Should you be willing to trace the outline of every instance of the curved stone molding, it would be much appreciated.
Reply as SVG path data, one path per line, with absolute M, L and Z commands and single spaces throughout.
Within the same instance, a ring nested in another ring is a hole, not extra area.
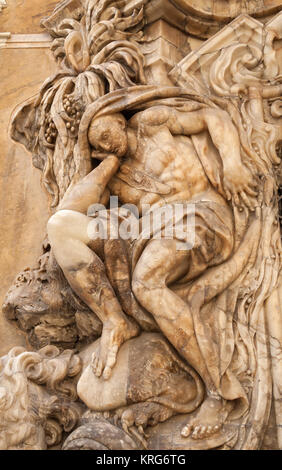
M 224 26 L 241 14 L 245 14 L 259 18 L 268 18 L 269 16 L 281 11 L 282 7 L 280 0 L 271 0 L 267 2 L 248 2 L 241 0 L 220 0 L 216 1 L 210 0 L 151 0 L 145 4 L 145 14 L 147 24 L 162 19 L 179 29 L 193 36 L 204 39 L 209 38 L 215 34 Z M 124 11 L 131 12 L 142 4 L 142 0 L 132 0 L 124 6 Z
M 212 0 L 174 0 L 174 3 L 180 7 L 183 11 L 188 12 L 200 17 L 223 22 L 229 21 L 233 19 L 237 16 L 243 13 L 256 16 L 257 17 L 264 17 L 281 10 L 281 0 L 272 0 L 256 2 L 241 0 L 217 0 L 216 2 Z

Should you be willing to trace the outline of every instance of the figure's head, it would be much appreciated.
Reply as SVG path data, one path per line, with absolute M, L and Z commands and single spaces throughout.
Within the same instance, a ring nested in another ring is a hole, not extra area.
M 89 142 L 96 150 L 109 153 L 113 153 L 119 157 L 126 155 L 128 144 L 128 140 L 126 128 L 126 120 L 122 114 L 117 113 L 110 115 L 104 116 L 93 119 L 90 125 L 88 133 Z

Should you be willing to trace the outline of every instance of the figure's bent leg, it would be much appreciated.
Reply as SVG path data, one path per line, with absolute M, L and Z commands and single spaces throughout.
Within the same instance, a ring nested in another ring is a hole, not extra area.
M 93 360 L 93 368 L 97 377 L 103 375 L 104 379 L 108 379 L 115 364 L 118 351 L 123 342 L 138 334 L 138 327 L 125 316 L 107 277 L 104 265 L 98 255 L 88 247 L 89 243 L 93 248 L 96 243 L 98 253 L 101 248 L 102 240 L 92 241 L 88 235 L 88 225 L 92 219 L 80 213 L 68 210 L 58 212 L 52 216 L 48 223 L 48 235 L 55 257 L 71 287 L 76 293 L 97 315 L 103 323 L 103 330 L 100 342 L 100 348 Z
M 166 337 L 177 350 L 199 374 L 205 383 L 209 397 L 202 406 L 206 408 L 206 413 L 199 413 L 200 419 L 189 427 L 184 427 L 183 436 L 187 436 L 192 433 L 193 438 L 202 438 L 207 437 L 218 430 L 228 415 L 222 411 L 226 404 L 219 395 L 208 371 L 197 341 L 194 329 L 192 316 L 189 305 L 172 291 L 168 286 L 186 273 L 189 266 L 190 257 L 188 251 L 177 251 L 176 240 L 152 240 L 145 249 L 137 264 L 133 277 L 133 290 L 138 300 L 153 316 Z
M 144 310 L 142 306 L 137 302 L 133 294 L 131 284 L 131 267 L 129 250 L 127 241 L 120 239 L 109 239 L 105 241 L 104 246 L 105 264 L 108 277 L 123 309 L 126 314 L 134 318 L 144 331 L 158 331 L 159 329 L 154 320 L 151 314 Z
M 187 271 L 189 264 L 189 252 L 176 250 L 176 240 L 152 240 L 147 246 L 139 260 L 133 275 L 133 291 L 142 306 L 151 312 L 159 326 L 165 335 L 177 350 L 199 374 L 210 388 L 213 387 L 195 336 L 192 316 L 188 304 L 170 289 L 168 285 L 174 281 Z

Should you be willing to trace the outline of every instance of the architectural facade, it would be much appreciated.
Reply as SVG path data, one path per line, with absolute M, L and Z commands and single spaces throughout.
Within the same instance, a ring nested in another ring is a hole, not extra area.
M 0 4 L 0 45 L 2 98 L 0 180 L 2 224 L 0 237 L 2 314 L 0 320 L 0 449 L 180 450 L 239 450 L 282 449 L 281 371 L 282 318 L 281 301 L 281 182 L 282 1 L 106 0 L 66 0 L 59 2 L 43 0 L 32 6 L 15 0 Z

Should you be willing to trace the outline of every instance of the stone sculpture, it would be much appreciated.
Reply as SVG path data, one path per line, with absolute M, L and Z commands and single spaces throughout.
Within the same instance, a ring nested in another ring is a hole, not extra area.
M 37 97 L 22 105 L 13 116 L 11 136 L 32 152 L 34 165 L 42 171 L 43 183 L 49 194 L 53 213 L 48 223 L 46 244 L 37 268 L 24 270 L 8 293 L 3 308 L 5 315 L 28 333 L 29 342 L 38 352 L 13 351 L 2 359 L 0 416 L 4 415 L 7 430 L 13 399 L 6 364 L 25 364 L 26 359 L 37 365 L 19 366 L 23 384 L 30 380 L 38 395 L 53 392 L 51 400 L 56 406 L 54 429 L 65 423 L 65 388 L 56 386 L 67 377 L 74 392 L 70 402 L 76 418 L 63 428 L 71 434 L 65 439 L 59 430 L 51 440 L 44 430 L 54 415 L 53 408 L 42 414 L 40 439 L 26 431 L 13 442 L 1 436 L 1 448 L 34 448 L 59 445 L 64 449 L 231 449 L 260 449 L 268 426 L 272 404 L 277 425 L 281 422 L 280 388 L 281 384 L 281 314 L 278 298 L 281 263 L 279 207 L 281 140 L 281 68 L 278 44 L 282 34 L 282 13 L 264 24 L 247 15 L 241 15 L 215 35 L 199 32 L 200 38 L 213 36 L 169 70 L 161 68 L 158 85 L 153 81 L 147 63 L 146 16 L 150 7 L 145 0 L 132 2 L 108 0 L 68 0 L 60 3 L 43 25 L 54 39 L 51 47 L 58 62 L 58 73 L 45 82 Z M 50 385 L 52 366 L 61 371 L 55 386 Z M 124 235 L 133 226 L 139 229 L 137 234 Z M 113 208 L 109 199 L 118 196 L 118 204 Z M 277 449 L 282 445 L 279 430 L 276 437 Z M 19 385 L 16 394 L 28 397 Z M 192 243 L 189 227 L 195 228 Z M 167 224 L 173 235 L 167 238 Z M 101 231 L 93 236 L 93 226 Z M 32 412 L 27 421 L 33 425 Z
M 77 375 L 81 368 L 81 359 L 72 351 L 66 350 L 62 353 L 54 346 L 47 346 L 37 352 L 28 352 L 21 348 L 14 348 L 5 356 L 1 358 L 1 370 L 0 407 L 1 411 L 0 444 L 2 450 L 24 449 L 29 450 L 41 450 L 61 442 L 63 430 L 69 432 L 75 427 L 82 412 L 81 406 L 75 402 L 77 397 L 75 384 L 68 379 Z

